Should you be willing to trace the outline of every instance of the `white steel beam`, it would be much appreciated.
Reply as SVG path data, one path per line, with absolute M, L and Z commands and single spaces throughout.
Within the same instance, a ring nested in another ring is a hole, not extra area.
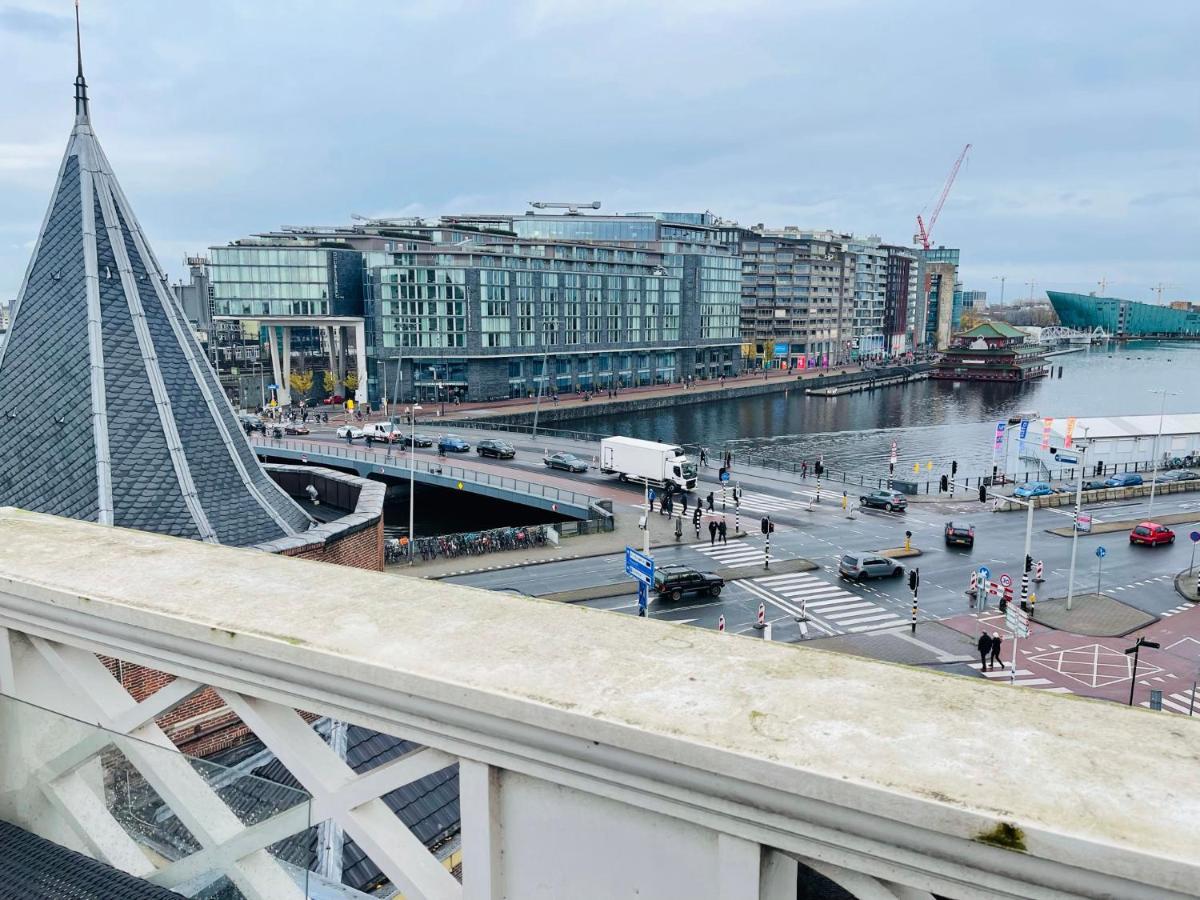
M 464 900 L 488 900 L 501 895 L 502 881 L 501 863 L 502 835 L 499 805 L 499 771 L 488 764 L 463 758 L 459 763 L 459 791 L 463 854 L 462 875 Z

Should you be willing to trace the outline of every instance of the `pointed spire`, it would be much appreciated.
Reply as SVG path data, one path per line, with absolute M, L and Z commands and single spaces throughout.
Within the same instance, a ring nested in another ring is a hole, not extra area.
M 77 39 L 77 76 L 75 80 L 75 95 L 77 120 L 87 120 L 89 112 L 86 81 L 83 72 L 80 25 L 79 0 L 75 0 L 76 35 Z

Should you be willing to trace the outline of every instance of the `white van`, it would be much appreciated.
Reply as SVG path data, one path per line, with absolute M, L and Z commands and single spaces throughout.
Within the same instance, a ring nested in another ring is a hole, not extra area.
M 362 427 L 362 434 L 364 439 L 375 441 L 396 442 L 400 440 L 402 436 L 398 427 L 390 422 L 378 422 L 366 424 Z

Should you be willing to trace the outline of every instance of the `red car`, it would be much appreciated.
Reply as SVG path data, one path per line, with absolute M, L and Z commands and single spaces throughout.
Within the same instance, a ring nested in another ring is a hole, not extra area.
M 1151 522 L 1143 522 L 1131 530 L 1129 537 L 1130 545 L 1139 544 L 1154 546 L 1162 544 L 1170 545 L 1175 541 L 1175 533 L 1165 526 Z

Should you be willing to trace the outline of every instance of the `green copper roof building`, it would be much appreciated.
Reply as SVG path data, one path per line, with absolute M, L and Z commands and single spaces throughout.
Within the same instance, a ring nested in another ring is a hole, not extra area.
M 1100 327 L 1111 335 L 1128 336 L 1166 337 L 1180 335 L 1200 335 L 1200 312 L 1158 306 L 1136 301 L 1082 294 L 1047 291 L 1049 299 L 1063 326 L 1089 330 Z

